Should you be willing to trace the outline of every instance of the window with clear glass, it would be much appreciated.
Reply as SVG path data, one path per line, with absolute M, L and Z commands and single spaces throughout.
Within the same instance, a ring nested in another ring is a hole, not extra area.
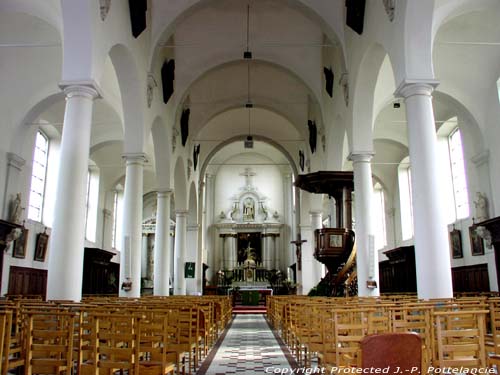
M 85 226 L 86 239 L 94 243 L 96 239 L 98 198 L 99 191 L 99 177 L 97 172 L 89 170 L 87 174 L 86 216 L 86 228 Z
M 33 164 L 31 180 L 28 213 L 28 218 L 32 220 L 41 222 L 44 202 L 45 189 L 49 144 L 49 140 L 47 136 L 40 131 L 38 131 L 35 140 L 35 147 L 33 159 Z
M 412 194 L 411 173 L 411 169 L 408 164 L 409 160 L 407 157 L 406 161 L 404 160 L 401 164 L 398 171 L 399 188 L 400 200 L 400 211 L 401 221 L 402 239 L 405 240 L 412 238 L 414 234 L 413 221 L 413 209 Z
M 373 210 L 375 237 L 375 249 L 380 249 L 384 248 L 387 244 L 386 224 L 385 209 L 385 205 L 384 192 L 382 186 L 378 183 L 374 186 L 373 195 Z
M 123 207 L 123 191 L 115 190 L 113 198 L 113 217 L 112 240 L 112 248 L 119 249 L 120 245 L 119 240 L 121 238 L 122 232 L 121 224 L 120 219 L 122 215 Z
M 448 137 L 448 141 L 450 160 L 453 189 L 455 204 L 456 220 L 466 218 L 469 216 L 469 208 L 468 193 L 465 169 L 464 162 L 462 142 L 460 130 L 457 127 L 452 131 Z

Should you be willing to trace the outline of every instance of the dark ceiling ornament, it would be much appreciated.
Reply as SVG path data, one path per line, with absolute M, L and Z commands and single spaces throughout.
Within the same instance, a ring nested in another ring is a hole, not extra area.
M 172 95 L 174 91 L 175 67 L 175 62 L 174 58 L 169 60 L 166 60 L 162 66 L 161 71 L 162 82 L 163 94 L 163 100 L 165 104 L 166 104 Z
M 348 26 L 353 30 L 360 35 L 363 33 L 364 25 L 364 18 L 365 12 L 366 0 L 346 0 L 347 11 L 346 18 L 346 25 Z
M 384 3 L 385 10 L 389 18 L 389 19 L 391 23 L 394 19 L 395 15 L 395 0 L 383 0 L 383 5 Z
M 312 153 L 314 154 L 316 150 L 317 140 L 317 127 L 314 121 L 310 120 L 308 120 L 309 136 L 309 143 L 311 150 Z
M 146 28 L 147 23 L 146 20 L 147 4 L 147 0 L 129 0 L 129 5 L 131 24 L 132 34 L 134 38 L 137 38 Z
M 154 88 L 158 86 L 154 77 L 151 73 L 148 73 L 147 82 L 147 104 L 148 108 L 151 108 L 152 102 L 154 98 Z
M 181 119 L 180 117 L 181 138 L 181 142 L 184 147 L 186 144 L 189 132 L 189 122 L 190 110 L 191 109 L 187 108 L 182 111 Z
M 111 4 L 111 0 L 99 0 L 100 6 L 100 17 L 102 21 L 105 21 L 106 17 L 109 12 Z
M 193 151 L 193 159 L 194 171 L 196 171 L 198 163 L 200 150 L 200 144 L 198 144 L 194 146 Z
M 331 66 L 330 68 L 324 67 L 325 85 L 325 89 L 329 96 L 332 97 L 333 97 L 334 74 Z
M 304 152 L 301 150 L 299 150 L 299 166 L 302 173 L 304 171 L 305 161 Z

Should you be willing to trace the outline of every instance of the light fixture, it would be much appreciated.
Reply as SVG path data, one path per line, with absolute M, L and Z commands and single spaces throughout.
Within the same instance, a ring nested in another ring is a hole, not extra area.
M 246 59 L 252 59 L 252 53 L 249 49 L 249 20 L 250 6 L 248 3 L 247 7 L 247 11 L 246 34 L 246 50 L 244 51 L 243 58 Z
M 244 107 L 248 110 L 248 135 L 244 142 L 244 148 L 249 149 L 253 149 L 253 138 L 251 135 L 251 128 L 250 130 L 251 122 L 251 109 L 253 108 L 253 104 L 250 97 L 250 61 L 252 58 L 252 54 L 249 50 L 249 18 L 250 6 L 248 3 L 247 10 L 247 15 L 246 46 L 246 50 L 243 56 L 247 61 L 247 100 Z

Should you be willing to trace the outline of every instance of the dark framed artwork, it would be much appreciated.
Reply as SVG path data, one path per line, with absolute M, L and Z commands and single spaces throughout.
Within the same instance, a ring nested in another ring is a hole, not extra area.
M 44 262 L 46 254 L 49 236 L 45 233 L 39 233 L 37 236 L 34 259 L 36 261 Z
M 14 242 L 13 248 L 13 252 L 12 256 L 16 258 L 25 258 L 26 254 L 26 250 L 28 237 L 28 229 L 24 228 L 21 228 L 21 235 Z
M 474 225 L 470 227 L 469 228 L 469 232 L 471 248 L 471 252 L 473 256 L 485 255 L 484 254 L 484 247 L 483 240 L 476 232 L 476 228 L 478 227 Z
M 194 278 L 195 276 L 195 263 L 193 262 L 186 262 L 185 265 L 185 278 Z
M 450 244 L 452 256 L 453 259 L 458 259 L 463 258 L 463 251 L 462 246 L 461 231 L 457 229 L 453 229 L 449 234 L 450 238 Z

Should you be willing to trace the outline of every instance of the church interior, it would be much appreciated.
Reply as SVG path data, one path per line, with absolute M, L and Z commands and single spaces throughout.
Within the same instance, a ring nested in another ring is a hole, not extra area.
M 341 368 L 386 366 L 384 359 L 394 356 L 402 361 L 392 365 L 434 374 L 445 368 L 494 369 L 500 360 L 500 165 L 500 126 L 500 2 L 493 0 L 0 0 L 0 177 L 0 373 L 12 372 L 84 374 L 102 371 L 153 374 L 277 373 L 285 369 L 314 368 L 337 372 Z M 242 363 L 251 356 L 248 349 L 231 350 L 244 342 L 255 349 L 255 362 Z M 113 362 L 105 353 L 96 358 L 98 345 L 121 356 Z M 55 331 L 68 347 L 56 357 Z M 415 346 L 413 355 L 391 352 Z M 140 333 L 156 331 L 156 343 Z M 109 337 L 122 332 L 121 347 Z M 387 355 L 369 355 L 374 349 Z

